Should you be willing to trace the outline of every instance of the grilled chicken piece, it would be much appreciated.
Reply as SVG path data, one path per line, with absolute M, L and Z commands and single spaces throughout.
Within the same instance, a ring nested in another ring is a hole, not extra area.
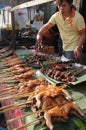
M 20 67 L 16 68 L 16 71 L 12 71 L 13 74 L 17 74 L 18 75 L 26 72 L 27 71 L 31 70 L 33 68 L 31 67 Z
M 53 118 L 57 118 L 57 120 L 62 121 L 67 121 L 69 117 L 69 113 L 73 110 L 75 111 L 83 118 L 84 118 L 84 116 L 86 121 L 86 116 L 80 109 L 77 105 L 70 101 L 68 102 L 67 102 L 64 104 L 60 106 L 58 104 L 54 107 L 51 109 L 45 111 L 44 116 L 46 123 L 46 125 L 51 129 L 49 130 L 54 130 L 53 123 L 52 122 Z
M 9 72 L 10 71 L 14 71 L 15 70 L 16 71 L 17 69 L 18 71 L 20 67 L 24 67 L 25 69 L 26 65 L 27 64 L 22 64 L 24 63 L 21 64 L 17 64 L 11 67 L 10 67 L 7 69 L 5 70 Z
M 56 87 L 53 85 L 49 85 L 49 86 L 45 91 L 41 91 L 40 93 L 36 95 L 36 98 L 35 96 L 37 103 L 36 101 L 36 105 L 39 109 L 41 106 L 41 98 L 46 95 L 48 97 L 49 96 L 50 97 L 54 97 L 60 95 L 60 94 L 65 95 L 70 99 L 72 99 L 72 98 L 67 91 L 63 89 L 65 86 L 63 86 L 60 88 Z
M 22 74 L 13 76 L 11 79 L 17 80 L 20 79 L 26 79 L 36 73 L 34 72 L 36 71 L 30 70 Z
M 73 101 L 72 97 L 70 96 L 66 90 L 59 88 L 53 88 L 48 90 L 47 90 L 44 92 L 39 93 L 41 94 L 36 95 L 35 100 L 36 98 L 36 107 L 39 109 L 40 108 L 44 110 L 44 118 L 46 122 L 47 127 L 51 130 L 54 130 L 53 124 L 53 120 L 56 119 L 59 121 L 67 121 L 69 117 L 69 113 L 73 110 L 77 112 L 81 117 L 85 118 L 85 115 L 80 109 Z M 71 100 L 67 100 L 64 95 L 65 95 Z
M 19 57 L 15 57 L 13 58 L 9 58 L 4 60 L 6 63 L 19 61 L 21 59 Z
M 15 61 L 17 62 L 9 62 L 8 65 L 10 66 L 19 65 L 17 64 L 21 64 L 24 63 L 20 60 Z
M 34 80 L 30 80 L 23 85 L 19 87 L 21 88 L 18 89 L 18 93 L 26 92 L 30 93 L 28 92 L 33 92 L 35 90 L 36 86 L 42 84 L 44 81 L 41 79 L 32 79 Z

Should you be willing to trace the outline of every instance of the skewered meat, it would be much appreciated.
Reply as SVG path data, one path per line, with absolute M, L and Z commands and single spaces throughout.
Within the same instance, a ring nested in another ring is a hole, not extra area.
M 11 48 L 9 47 L 5 47 L 1 49 L 0 48 L 0 53 L 3 53 L 9 50 Z
M 32 80 L 28 80 L 30 81 L 26 82 L 21 86 L 20 87 L 18 90 L 18 93 L 26 92 L 30 93 L 28 92 L 33 92 L 35 90 L 36 86 L 41 84 L 45 81 L 42 79 L 34 79 Z
M 74 103 L 72 98 L 66 90 L 57 88 L 54 87 L 54 88 L 47 90 L 44 92 L 42 92 L 37 95 L 36 94 L 35 100 L 36 98 L 36 107 L 39 109 L 40 108 L 44 110 L 44 118 L 46 122 L 46 125 L 50 128 L 48 129 L 52 130 L 54 129 L 53 124 L 54 119 L 57 119 L 59 121 L 67 121 L 69 117 L 69 114 L 72 110 L 77 111 L 78 114 L 82 117 L 86 119 L 85 115 L 75 103 Z M 64 97 L 65 94 L 70 100 L 69 101 L 65 99 L 67 98 Z
M 8 63 L 9 62 L 16 62 L 17 60 L 21 60 L 19 59 L 21 58 L 17 57 L 12 58 L 14 59 L 10 58 L 3 60 Z
M 2 61 L 6 62 L 5 61 L 7 62 L 9 60 L 11 60 L 17 58 L 17 55 L 15 54 L 11 55 L 9 57 L 5 57 Z
M 14 69 L 16 70 L 11 72 L 14 74 L 17 74 L 18 75 L 26 72 L 27 71 L 31 70 L 33 68 L 31 67 L 19 67 Z
M 26 59 L 28 63 L 40 64 L 41 61 L 45 61 L 49 59 L 49 56 L 41 55 L 36 54 L 28 58 L 26 58 Z
M 14 54 L 14 50 L 9 50 L 7 51 L 3 54 L 0 55 L 0 59 L 1 58 L 7 57 Z
M 23 64 L 17 64 L 13 66 L 8 68 L 8 69 L 5 70 L 8 71 L 8 72 L 12 70 L 12 71 L 15 70 L 15 71 L 19 69 L 20 67 L 24 67 L 25 69 L 26 65 L 27 64 L 21 63 Z
M 19 60 L 15 62 L 9 62 L 8 65 L 11 66 L 17 65 L 20 64 L 24 63 L 20 60 Z
M 19 75 L 16 75 L 12 77 L 10 77 L 10 79 L 17 80 L 22 79 L 26 79 L 33 75 L 34 73 L 35 75 L 35 71 L 31 70 L 28 71 Z

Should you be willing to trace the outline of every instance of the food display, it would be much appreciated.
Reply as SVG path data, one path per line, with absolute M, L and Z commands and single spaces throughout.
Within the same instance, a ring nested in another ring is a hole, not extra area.
M 51 55 L 45 55 L 36 53 L 36 54 L 26 57 L 26 61 L 28 65 L 34 67 L 39 68 L 43 67 L 42 66 L 41 67 L 42 63 L 49 64 L 53 64 L 57 62 L 59 62 L 59 58 L 55 58 Z
M 50 130 L 54 130 L 54 128 L 53 123 L 57 121 L 61 122 L 65 122 L 69 119 L 69 115 L 73 113 L 74 114 L 77 116 L 81 116 L 83 120 L 84 118 L 85 120 L 86 116 L 74 102 L 72 98 L 69 94 L 64 88 L 64 86 L 63 86 L 60 88 L 57 87 L 53 85 L 48 85 L 46 89 L 44 90 L 40 90 L 41 85 L 40 87 L 39 85 L 38 91 L 39 89 L 39 93 L 34 96 L 32 101 L 34 101 L 31 104 L 31 108 L 33 112 L 35 111 L 39 111 L 38 115 L 37 113 L 37 118 L 43 117 L 42 118 L 41 120 L 42 124 L 46 124 L 47 126 Z M 69 100 L 66 99 L 66 98 L 67 97 Z M 65 97 L 64 95 L 66 95 L 66 97 Z M 40 111 L 41 109 L 41 113 Z
M 67 82 L 65 83 L 70 82 L 74 82 L 78 79 L 75 77 L 74 71 L 76 70 L 72 71 L 74 70 L 71 70 L 71 65 L 67 64 L 69 65 L 65 64 L 57 64 L 53 66 L 53 67 L 46 70 L 46 74 L 50 77 L 58 81 Z
M 73 82 L 77 82 L 79 77 L 86 73 L 85 72 L 81 67 L 79 68 L 75 67 L 74 63 L 68 62 L 62 62 L 57 58 L 55 58 L 51 55 L 42 55 L 34 54 L 36 55 L 31 55 L 25 59 L 27 61 L 23 62 L 14 52 L 12 55 L 6 56 L 1 59 L 0 64 L 0 70 L 1 68 L 0 75 L 0 101 L 1 105 L 0 110 L 0 114 L 4 113 L 5 114 L 7 126 L 10 127 L 10 130 L 17 130 L 19 129 L 26 130 L 27 128 L 31 130 L 35 130 L 35 126 L 39 123 L 41 124 L 40 129 L 36 129 L 38 130 L 42 129 L 42 126 L 45 126 L 46 130 L 54 130 L 55 126 L 54 127 L 54 123 L 67 123 L 71 116 L 72 115 L 78 118 L 84 124 L 86 124 L 86 116 L 85 112 L 79 107 L 77 103 L 74 102 L 78 99 L 74 99 L 71 94 L 67 89 L 67 84 Z M 34 67 L 30 66 L 28 66 L 29 63 L 39 65 L 41 65 L 40 69 L 34 70 Z M 2 49 L 4 50 L 0 50 L 2 52 L 0 53 L 8 52 L 7 48 Z M 35 118 L 31 121 L 31 116 L 33 116 L 33 114 Z M 37 74 L 38 70 L 40 73 L 39 78 Z M 57 84 L 58 80 L 61 84 Z M 25 122 L 27 118 L 28 118 L 27 122 Z M 34 126 L 34 128 L 31 127 Z
M 60 64 L 57 63 L 51 66 L 49 66 L 45 68 L 44 67 L 44 71 L 43 69 L 42 72 L 46 77 L 47 75 L 47 79 L 48 78 L 56 83 L 63 83 L 68 84 L 73 83 L 77 83 L 85 81 L 86 71 L 83 67 L 78 67 L 74 65 L 76 64 L 72 63 L 66 63 L 62 62 L 64 63 L 58 63 Z

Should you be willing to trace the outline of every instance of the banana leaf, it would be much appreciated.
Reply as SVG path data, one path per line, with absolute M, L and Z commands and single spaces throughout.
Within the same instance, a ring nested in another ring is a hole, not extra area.
M 56 84 L 56 83 L 49 79 L 39 70 L 36 71 L 36 75 L 39 79 L 40 77 L 44 79 L 50 83 L 52 84 Z
M 75 82 L 70 82 L 74 85 L 77 85 L 78 84 L 86 81 L 86 73 L 84 73 L 84 74 L 78 77 L 77 76 L 77 81 Z
M 73 63 L 71 68 L 74 74 L 75 76 L 76 74 L 77 81 L 73 82 L 69 82 L 68 85 L 72 84 L 73 85 L 77 85 L 78 84 L 86 81 L 86 70 L 82 70 L 84 69 L 80 67 L 75 67 L 75 66 Z M 48 66 L 44 63 L 41 63 L 42 68 L 44 69 L 42 74 L 42 72 L 38 72 L 42 75 L 39 76 L 44 75 L 46 78 L 47 79 L 55 83 L 56 84 L 61 84 L 64 82 L 55 80 L 54 79 L 49 77 L 46 73 L 46 69 L 50 67 Z
M 61 130 L 86 130 L 86 123 L 82 121 L 82 120 L 77 117 L 72 115 L 73 116 L 70 116 L 69 120 L 66 122 L 57 122 L 53 123 L 54 126 L 54 130 L 58 130 L 56 129 Z M 28 127 L 27 130 L 49 130 L 49 128 L 45 125 L 41 126 L 43 125 L 39 122 L 33 125 Z M 32 116 L 27 116 L 25 119 L 25 123 L 28 123 L 33 121 L 37 118 L 36 117 L 35 115 L 30 115 Z M 26 113 L 31 113 L 31 112 L 30 108 L 26 110 Z
M 86 123 L 79 119 L 80 118 L 72 117 L 72 121 L 81 129 L 79 130 L 86 130 Z
M 86 123 L 85 125 L 82 121 L 75 117 L 72 118 L 71 118 L 66 122 L 61 122 L 53 123 L 54 125 L 54 130 L 86 130 Z M 33 130 L 49 130 L 49 127 L 48 129 L 46 125 L 42 126 L 40 122 L 39 124 L 37 124 L 35 125 Z

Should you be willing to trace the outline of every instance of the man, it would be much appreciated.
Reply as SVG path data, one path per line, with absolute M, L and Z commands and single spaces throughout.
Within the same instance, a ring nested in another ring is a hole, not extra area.
M 59 11 L 57 12 L 53 15 L 52 16 L 48 22 L 40 29 L 37 36 L 37 40 L 38 44 L 42 41 L 42 36 L 46 31 L 46 29 L 48 29 L 52 27 L 52 26 L 56 24 L 58 27 L 61 37 L 63 44 L 64 56 L 65 54 L 66 58 L 76 60 L 74 61 L 79 61 L 80 59 L 81 52 L 81 48 L 82 48 L 85 41 L 86 36 L 86 32 L 84 19 L 79 13 L 80 12 L 77 12 L 72 3 L 73 3 L 73 0 L 57 0 L 56 3 L 58 6 Z

